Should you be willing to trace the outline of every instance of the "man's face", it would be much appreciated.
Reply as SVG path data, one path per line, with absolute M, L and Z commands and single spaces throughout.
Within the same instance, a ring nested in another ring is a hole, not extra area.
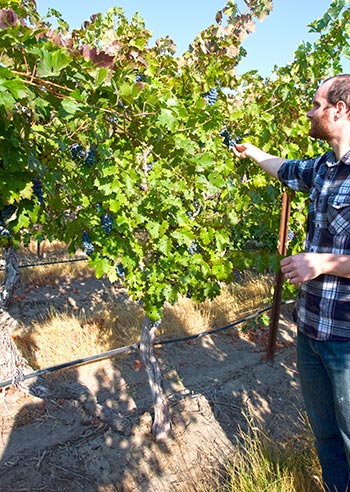
M 320 86 L 315 95 L 312 109 L 307 114 L 307 116 L 310 120 L 311 124 L 309 132 L 310 136 L 317 139 L 329 141 L 333 137 L 334 127 L 333 123 L 334 119 L 333 119 L 335 107 L 328 103 L 326 96 L 332 81 L 328 81 Z

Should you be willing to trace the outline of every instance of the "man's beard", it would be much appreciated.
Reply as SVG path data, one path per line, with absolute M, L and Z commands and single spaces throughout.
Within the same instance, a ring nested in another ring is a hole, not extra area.
M 309 131 L 309 135 L 313 138 L 327 141 L 330 139 L 331 135 L 329 126 L 326 124 L 324 120 L 317 119 L 319 120 L 311 120 L 311 126 Z

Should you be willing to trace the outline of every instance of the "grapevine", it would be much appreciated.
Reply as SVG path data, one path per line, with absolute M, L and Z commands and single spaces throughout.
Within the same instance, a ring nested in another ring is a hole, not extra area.
M 337 10 L 338 20 L 331 11 L 314 29 L 327 31 L 327 58 L 318 44 L 299 47 L 294 63 L 281 68 L 263 81 L 255 72 L 236 76 L 235 68 L 244 54 L 240 44 L 255 21 L 268 13 L 271 7 L 269 1 L 253 0 L 242 14 L 229 3 L 218 13 L 215 24 L 202 31 L 182 57 L 176 58 L 169 39 L 160 40 L 152 48 L 149 44 L 150 36 L 139 16 L 128 21 L 121 9 L 112 9 L 104 16 L 97 16 L 65 40 L 60 32 L 44 28 L 33 4 L 28 3 L 15 10 L 16 2 L 8 1 L 7 8 L 13 10 L 13 22 L 2 27 L 1 84 L 8 92 L 7 99 L 0 99 L 0 115 L 6 146 L 1 146 L 0 159 L 5 185 L 0 185 L 2 202 L 16 204 L 16 213 L 0 224 L 19 242 L 28 236 L 53 238 L 66 242 L 72 252 L 83 246 L 97 275 L 108 275 L 113 282 L 118 276 L 114 265 L 121 260 L 125 272 L 124 281 L 131 295 L 143 301 L 146 313 L 154 319 L 159 318 L 165 301 L 173 302 L 190 291 L 198 301 L 218 295 L 221 282 L 232 282 L 232 271 L 249 267 L 270 268 L 276 250 L 281 188 L 253 166 L 231 164 L 234 156 L 226 151 L 240 141 L 233 127 L 266 150 L 293 158 L 296 153 L 315 154 L 318 150 L 317 142 L 310 143 L 302 116 L 319 79 L 337 69 L 348 35 L 336 29 L 336 22 L 344 22 L 347 8 Z M 310 62 L 313 67 L 312 76 L 305 77 L 305 65 Z M 301 243 L 302 235 L 296 234 L 293 247 Z M 292 226 L 300 229 L 302 220 Z M 11 42 L 18 37 L 23 43 Z M 37 200 L 30 200 L 32 191 Z M 254 248 L 258 243 L 259 255 Z
M 231 283 L 234 271 L 248 268 L 275 269 L 279 259 L 276 254 L 279 228 L 281 186 L 255 167 L 240 161 L 234 166 L 233 155 L 226 150 L 240 142 L 233 128 L 266 151 L 289 158 L 317 155 L 320 143 L 309 140 L 305 114 L 319 81 L 325 77 L 341 71 L 341 59 L 348 54 L 349 34 L 345 28 L 350 8 L 342 0 L 311 27 L 318 36 L 314 44 L 301 44 L 296 51 L 294 61 L 263 79 L 252 71 L 237 77 L 235 69 L 244 55 L 242 40 L 272 8 L 269 0 L 252 0 L 242 13 L 229 1 L 218 14 L 215 23 L 202 31 L 182 56 L 175 57 L 173 44 L 167 37 L 150 46 L 150 33 L 138 15 L 128 20 L 121 9 L 115 8 L 96 16 L 73 33 L 46 25 L 37 13 L 34 2 L 5 0 L 0 11 L 0 121 L 3 143 L 0 147 L 1 236 L 16 242 L 46 238 L 64 241 L 72 253 L 82 246 L 98 276 L 108 276 L 112 282 L 120 279 L 121 271 L 114 265 L 123 264 L 123 282 L 135 299 L 141 299 L 146 314 L 154 321 L 160 318 L 165 301 L 175 303 L 180 295 L 190 294 L 198 302 L 219 294 L 222 282 Z M 297 196 L 291 226 L 295 232 L 292 248 L 302 248 L 305 198 Z M 13 213 L 3 214 L 9 204 Z

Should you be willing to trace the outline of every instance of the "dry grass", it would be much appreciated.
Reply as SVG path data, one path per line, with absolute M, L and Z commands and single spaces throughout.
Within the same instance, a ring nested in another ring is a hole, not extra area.
M 206 484 L 201 487 L 201 492 L 325 492 L 321 482 L 321 471 L 311 437 L 311 431 L 308 427 L 305 418 L 301 417 L 303 421 L 300 434 L 278 443 L 269 439 L 255 424 L 252 420 L 247 419 L 248 425 L 247 430 L 239 430 L 237 451 L 223 466 L 219 466 L 215 472 L 207 480 Z
M 51 309 L 48 315 L 36 320 L 28 326 L 20 326 L 14 336 L 17 344 L 32 367 L 42 368 L 138 342 L 143 313 L 139 305 L 127 299 L 124 303 L 117 302 L 112 287 L 108 284 L 105 291 L 109 293 L 107 302 L 97 302 L 89 313 L 72 310 L 57 312 Z M 240 283 L 222 287 L 221 294 L 213 300 L 198 304 L 187 298 L 181 297 L 176 305 L 165 305 L 163 320 L 159 328 L 159 336 L 163 338 L 197 334 L 229 323 L 240 318 L 263 306 L 270 294 L 272 282 L 271 278 L 244 274 Z M 58 286 L 63 282 L 68 283 L 74 279 L 81 279 L 87 282 L 94 274 L 85 261 L 21 268 L 21 277 L 22 289 L 40 289 L 41 287 Z M 58 243 L 43 243 L 41 247 L 41 259 L 37 257 L 36 245 L 32 244 L 24 250 L 18 252 L 18 259 L 20 264 L 36 263 L 69 258 L 64 247 Z
M 63 277 L 68 279 L 85 277 L 92 272 L 84 258 L 83 252 L 78 252 L 72 256 L 68 254 L 65 246 L 57 242 L 51 243 L 47 242 L 43 242 L 40 248 L 40 257 L 38 255 L 35 243 L 31 243 L 28 247 L 20 249 L 17 254 L 18 261 L 20 265 L 34 264 L 38 266 L 21 269 L 21 281 L 24 286 L 34 284 L 38 286 L 43 285 L 50 285 L 59 282 Z M 78 260 L 73 262 L 69 260 Z M 39 263 L 43 263 L 42 267 Z M 49 264 L 51 262 L 54 264 Z
M 242 276 L 240 283 L 228 285 L 222 285 L 221 292 L 214 300 L 208 300 L 200 304 L 195 303 L 190 299 L 181 297 L 175 306 L 165 305 L 164 317 L 160 329 L 162 334 L 169 335 L 169 334 L 178 335 L 185 333 L 190 334 L 196 334 L 216 328 L 224 326 L 234 321 L 242 318 L 266 305 L 271 294 L 272 285 L 273 279 L 268 276 L 258 276 L 251 273 L 247 273 Z
M 133 303 L 129 303 L 124 309 L 115 310 L 115 306 L 106 306 L 98 312 L 92 313 L 88 318 L 84 313 L 80 314 L 70 313 L 58 313 L 52 310 L 49 317 L 42 320 L 38 320 L 29 326 L 19 326 L 13 336 L 14 340 L 26 359 L 33 368 L 39 369 L 103 352 L 120 347 L 138 342 L 142 317 L 142 312 L 139 306 Z

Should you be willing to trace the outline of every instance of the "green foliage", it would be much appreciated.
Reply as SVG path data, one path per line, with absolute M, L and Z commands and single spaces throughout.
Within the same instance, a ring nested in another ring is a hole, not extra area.
M 242 14 L 231 1 L 217 14 L 216 23 L 201 32 L 184 55 L 175 59 L 173 43 L 166 38 L 149 47 L 150 34 L 137 14 L 130 22 L 119 7 L 110 9 L 105 16 L 96 14 L 80 29 L 72 32 L 57 12 L 49 12 L 58 18 L 56 31 L 37 15 L 32 2 L 8 0 L 0 11 L 0 121 L 1 211 L 10 205 L 16 210 L 3 224 L 11 234 L 1 236 L 2 243 L 27 241 L 30 236 L 65 241 L 72 252 L 83 246 L 83 232 L 91 242 L 90 261 L 98 276 L 106 275 L 114 282 L 122 269 L 123 281 L 134 297 L 141 300 L 151 319 L 159 318 L 164 301 L 176 302 L 178 294 L 188 295 L 199 301 L 218 295 L 221 282 L 231 282 L 233 269 L 277 267 L 276 251 L 280 212 L 281 185 L 267 178 L 253 163 L 235 162 L 230 151 L 224 146 L 220 133 L 224 125 L 235 134 L 248 138 L 268 151 L 292 158 L 317 153 L 320 145 L 309 141 L 305 113 L 320 78 L 339 70 L 340 57 L 347 53 L 348 37 L 346 28 L 334 41 L 333 37 L 347 18 L 348 10 L 342 2 L 334 2 L 325 17 L 311 25 L 321 35 L 314 45 L 300 45 L 292 64 L 275 70 L 270 79 L 262 79 L 255 72 L 236 77 L 235 68 L 244 54 L 240 42 L 253 28 L 254 20 L 267 14 L 272 6 L 268 0 L 253 0 Z M 299 196 L 293 207 L 292 224 L 298 234 L 293 249 L 301 248 L 305 199 Z M 204 96 L 214 86 L 218 92 L 217 101 L 210 105 Z M 42 185 L 43 202 L 33 192 L 33 178 Z M 106 232 L 101 218 L 106 215 L 112 216 L 111 231 Z

